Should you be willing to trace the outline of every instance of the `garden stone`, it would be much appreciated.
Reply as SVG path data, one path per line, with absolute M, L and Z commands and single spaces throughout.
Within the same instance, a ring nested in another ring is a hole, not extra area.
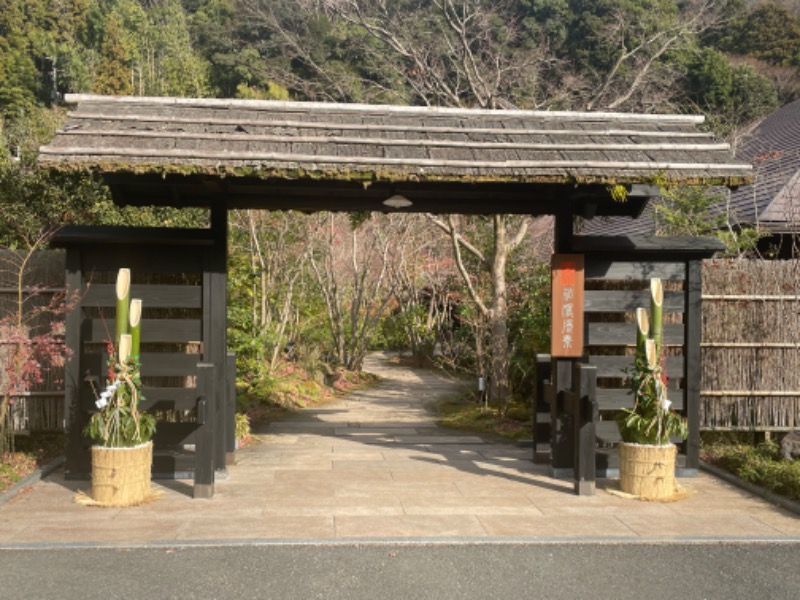
M 800 431 L 792 431 L 783 438 L 781 445 L 781 452 L 785 460 L 790 461 L 796 458 L 800 457 Z

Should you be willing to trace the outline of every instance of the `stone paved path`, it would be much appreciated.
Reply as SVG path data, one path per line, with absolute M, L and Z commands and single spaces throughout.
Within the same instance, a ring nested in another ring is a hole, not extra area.
M 74 491 L 88 488 L 88 482 L 65 482 L 57 472 L 0 508 L 0 546 L 57 543 L 177 542 L 195 540 L 468 539 L 612 539 L 616 540 L 733 539 L 800 539 L 800 518 L 704 473 L 683 483 L 691 489 L 691 497 L 668 505 L 625 500 L 602 489 L 614 482 L 601 482 L 596 497 L 573 496 L 571 482 L 550 479 L 546 467 L 530 462 L 530 450 L 438 428 L 424 404 L 442 394 L 451 393 L 457 384 L 431 372 L 394 366 L 377 355 L 370 357 L 367 368 L 385 378 L 379 387 L 354 393 L 329 406 L 301 411 L 260 431 L 260 443 L 240 450 L 226 480 L 216 482 L 216 496 L 210 500 L 191 500 L 191 481 L 155 482 L 165 495 L 152 504 L 126 509 L 85 508 L 73 502 Z

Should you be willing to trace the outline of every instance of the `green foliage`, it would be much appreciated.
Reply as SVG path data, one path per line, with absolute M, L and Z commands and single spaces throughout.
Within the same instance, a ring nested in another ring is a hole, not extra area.
M 131 82 L 130 59 L 122 39 L 123 34 L 119 18 L 115 12 L 109 16 L 106 26 L 101 52 L 101 59 L 98 65 L 93 87 L 94 93 L 113 95 L 128 95 L 132 93 L 133 87 Z
M 250 420 L 247 414 L 241 413 L 236 413 L 235 418 L 235 439 L 240 442 L 247 439 L 251 435 L 250 426 Z
M 112 355 L 109 361 L 109 377 L 107 391 L 111 390 L 105 405 L 91 417 L 84 434 L 89 436 L 96 444 L 106 447 L 132 447 L 149 441 L 155 433 L 156 421 L 155 416 L 138 411 L 138 404 L 142 399 L 139 359 L 131 358 L 122 364 Z
M 686 420 L 662 404 L 663 398 L 660 389 L 666 385 L 666 375 L 662 376 L 658 370 L 651 369 L 646 358 L 642 352 L 637 352 L 633 368 L 628 372 L 630 389 L 634 396 L 634 409 L 622 409 L 617 420 L 622 438 L 624 442 L 641 444 L 662 445 L 669 443 L 672 438 L 686 438 L 688 434 L 688 426 Z
M 708 36 L 710 41 L 723 51 L 750 56 L 777 65 L 800 64 L 800 16 L 789 11 L 786 7 L 774 2 L 758 4 L 751 12 L 738 13 L 720 30 L 713 32 Z
M 731 256 L 745 255 L 754 250 L 762 234 L 752 227 L 739 226 L 734 215 L 724 213 L 721 209 L 725 204 L 724 194 L 728 194 L 727 190 L 691 186 L 679 188 L 662 188 L 662 194 L 655 204 L 657 230 L 660 235 L 675 236 L 716 237 L 726 245 L 726 255 Z
M 650 289 L 651 299 L 649 317 L 644 309 L 638 309 L 636 316 L 636 338 L 637 344 L 633 364 L 627 372 L 629 376 L 628 382 L 634 398 L 633 409 L 623 408 L 617 416 L 617 421 L 623 441 L 629 443 L 656 445 L 666 445 L 674 438 L 686 438 L 688 434 L 688 425 L 686 419 L 672 410 L 667 395 L 667 376 L 664 366 L 666 356 L 662 346 L 663 323 L 663 288 L 660 279 L 652 279 Z
M 550 305 L 551 285 L 549 264 L 524 260 L 515 262 L 511 272 L 509 294 L 509 342 L 512 350 L 509 374 L 515 399 L 531 401 L 535 391 L 535 382 L 536 354 L 549 352 L 550 342 Z
M 780 446 L 775 441 L 759 444 L 756 448 L 751 445 L 736 443 L 715 443 L 708 445 L 704 444 L 703 451 L 705 458 L 714 464 L 733 473 L 742 479 L 751 483 L 762 486 L 774 492 L 785 496 L 791 499 L 800 501 L 800 460 L 788 462 L 781 459 Z
M 73 223 L 86 224 L 188 227 L 202 227 L 208 224 L 207 211 L 196 209 L 153 208 L 143 207 L 120 207 L 113 204 L 108 190 L 99 177 L 84 173 L 47 172 L 36 165 L 38 148 L 49 141 L 57 128 L 63 123 L 66 112 L 62 109 L 33 108 L 24 114 L 0 123 L 0 244 L 13 248 L 24 247 L 44 233 L 55 230 L 64 225 Z
M 724 134 L 729 133 L 757 120 L 778 107 L 778 100 L 776 91 L 770 80 L 756 72 L 752 66 L 745 64 L 734 66 L 724 54 L 712 48 L 706 48 L 690 58 L 687 64 L 687 95 L 691 102 L 701 111 L 709 115 L 709 121 L 716 131 Z
M 413 348 L 420 355 L 432 358 L 437 334 L 436 328 L 427 326 L 428 316 L 428 308 L 423 304 L 417 303 L 402 310 L 398 310 L 384 317 L 371 341 L 372 348 L 377 348 L 400 351 L 414 347 L 412 340 L 416 340 L 417 347 Z M 452 326 L 449 322 L 445 326 Z
M 238 84 L 236 88 L 236 97 L 244 99 L 267 100 L 289 100 L 290 98 L 288 91 L 284 86 L 268 80 L 266 89 L 261 89 L 249 86 L 243 83 Z
M 617 202 L 622 203 L 626 202 L 628 197 L 628 191 L 626 187 L 622 185 L 609 185 L 608 188 L 611 197 L 613 201 Z

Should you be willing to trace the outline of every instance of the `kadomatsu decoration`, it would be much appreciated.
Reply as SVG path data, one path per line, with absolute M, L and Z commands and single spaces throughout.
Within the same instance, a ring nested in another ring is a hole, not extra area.
M 141 300 L 130 300 L 130 270 L 120 268 L 116 286 L 117 302 L 115 342 L 109 344 L 109 356 L 106 387 L 100 392 L 96 391 L 96 405 L 99 410 L 90 419 L 86 432 L 96 444 L 92 448 L 92 497 L 95 503 L 107 506 L 126 506 L 140 504 L 150 493 L 150 474 L 152 459 L 152 438 L 155 432 L 156 417 L 139 410 L 138 403 L 143 400 L 140 367 Z
M 628 371 L 631 390 L 634 397 L 633 408 L 623 408 L 617 420 L 623 442 L 620 446 L 620 478 L 622 491 L 647 499 L 666 499 L 675 495 L 675 462 L 677 447 L 670 441 L 674 438 L 685 438 L 688 434 L 687 422 L 682 416 L 672 410 L 667 394 L 667 379 L 662 338 L 663 302 L 664 294 L 661 279 L 652 279 L 650 289 L 650 314 L 643 308 L 636 309 L 637 341 L 634 363 Z

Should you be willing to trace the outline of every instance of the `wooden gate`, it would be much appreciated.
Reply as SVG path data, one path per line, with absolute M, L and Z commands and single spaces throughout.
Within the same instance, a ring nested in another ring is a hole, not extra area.
M 74 353 L 66 367 L 67 444 L 66 473 L 68 478 L 84 478 L 91 472 L 90 441 L 82 432 L 95 407 L 96 389 L 104 383 L 107 342 L 113 337 L 116 299 L 114 282 L 119 268 L 130 268 L 132 275 L 131 296 L 143 300 L 141 371 L 145 401 L 140 405 L 158 417 L 153 472 L 155 477 L 195 477 L 194 496 L 209 497 L 214 493 L 214 471 L 223 470 L 234 449 L 234 396 L 228 392 L 233 374 L 226 375 L 228 360 L 226 350 L 226 240 L 224 212 L 211 229 L 187 230 L 148 228 L 116 228 L 80 227 L 65 229 L 55 243 L 66 248 L 67 289 L 79 293 L 80 301 L 67 317 L 67 345 Z
M 535 427 L 535 458 L 549 460 L 554 474 L 558 476 L 575 475 L 577 489 L 589 490 L 586 472 L 580 474 L 575 467 L 589 454 L 594 453 L 597 472 L 600 476 L 615 475 L 619 469 L 616 445 L 620 439 L 615 417 L 620 409 L 632 407 L 633 398 L 626 387 L 624 369 L 632 364 L 636 340 L 634 314 L 637 307 L 649 305 L 648 292 L 650 278 L 659 277 L 666 282 L 664 342 L 666 347 L 669 396 L 674 405 L 689 421 L 689 437 L 680 447 L 678 475 L 694 475 L 699 466 L 700 424 L 701 261 L 719 250 L 721 244 L 715 240 L 688 238 L 654 238 L 569 236 L 559 247 L 560 251 L 583 255 L 585 260 L 584 327 L 584 346 L 582 356 L 568 359 L 554 358 L 546 372 L 542 369 L 542 383 L 536 410 L 539 426 Z M 573 362 L 594 367 L 591 384 L 575 387 Z M 590 442 L 575 421 L 585 421 L 587 413 L 591 415 L 596 439 Z M 590 387 L 592 396 L 588 405 L 580 400 L 586 396 L 581 387 Z M 549 453 L 542 453 L 542 442 Z M 550 427 L 542 427 L 541 422 L 548 422 Z

